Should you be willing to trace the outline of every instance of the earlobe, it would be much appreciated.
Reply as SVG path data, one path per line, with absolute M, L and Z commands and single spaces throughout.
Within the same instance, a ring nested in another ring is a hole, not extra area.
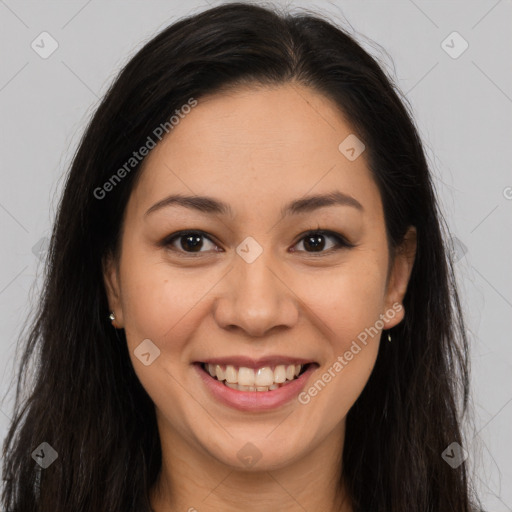
M 415 226 L 410 226 L 400 246 L 397 248 L 386 295 L 386 309 L 392 308 L 396 304 L 402 305 L 404 297 L 406 293 L 414 264 L 417 246 L 417 232 Z M 405 313 L 402 306 L 398 314 L 394 315 L 392 320 L 389 320 L 385 328 L 389 329 L 402 321 Z

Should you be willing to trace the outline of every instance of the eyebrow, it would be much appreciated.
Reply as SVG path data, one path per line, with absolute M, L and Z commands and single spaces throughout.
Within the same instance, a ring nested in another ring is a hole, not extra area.
M 347 206 L 352 207 L 362 212 L 364 211 L 362 204 L 350 195 L 337 191 L 326 194 L 320 194 L 307 196 L 290 202 L 281 209 L 281 218 L 291 215 L 310 212 L 320 208 L 332 206 Z M 234 216 L 233 212 L 229 204 L 214 198 L 206 196 L 187 196 L 179 194 L 173 194 L 159 201 L 148 209 L 143 216 L 146 216 L 160 209 L 172 206 L 178 206 L 198 211 L 202 213 Z

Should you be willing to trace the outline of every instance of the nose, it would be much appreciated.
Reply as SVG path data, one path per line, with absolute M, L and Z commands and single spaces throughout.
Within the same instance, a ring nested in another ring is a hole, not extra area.
M 292 327 L 297 323 L 299 315 L 298 306 L 299 302 L 296 296 L 286 283 L 283 273 L 279 271 L 279 267 L 264 257 L 265 251 L 254 261 L 250 264 L 238 256 L 235 257 L 234 267 L 223 281 L 214 305 L 214 316 L 217 323 L 221 328 L 232 331 L 240 330 L 250 337 L 261 337 L 267 335 L 273 330 L 279 330 Z

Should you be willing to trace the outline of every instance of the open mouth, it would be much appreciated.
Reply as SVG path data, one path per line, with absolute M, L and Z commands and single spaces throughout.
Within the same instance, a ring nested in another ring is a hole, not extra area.
M 283 387 L 296 380 L 312 366 L 317 363 L 312 363 L 292 365 L 281 365 L 267 366 L 255 369 L 241 366 L 211 364 L 202 362 L 198 363 L 201 367 L 209 376 L 230 388 L 238 391 L 261 392 L 269 392 Z

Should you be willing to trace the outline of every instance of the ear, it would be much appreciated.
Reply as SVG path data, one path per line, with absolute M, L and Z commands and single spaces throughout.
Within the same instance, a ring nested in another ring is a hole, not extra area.
M 117 328 L 122 328 L 124 324 L 120 296 L 119 271 L 118 264 L 114 256 L 110 252 L 103 258 L 102 262 L 103 278 L 107 295 L 107 298 L 109 306 L 109 310 L 114 312 L 115 316 L 114 326 Z
M 417 246 L 417 234 L 415 226 L 410 226 L 401 244 L 397 247 L 393 264 L 390 274 L 386 291 L 384 317 L 385 329 L 389 329 L 402 321 L 405 315 L 405 312 L 402 304 L 407 288 L 415 259 Z M 392 310 L 396 313 L 392 318 L 387 319 L 386 311 Z M 401 305 L 398 309 L 397 304 Z

